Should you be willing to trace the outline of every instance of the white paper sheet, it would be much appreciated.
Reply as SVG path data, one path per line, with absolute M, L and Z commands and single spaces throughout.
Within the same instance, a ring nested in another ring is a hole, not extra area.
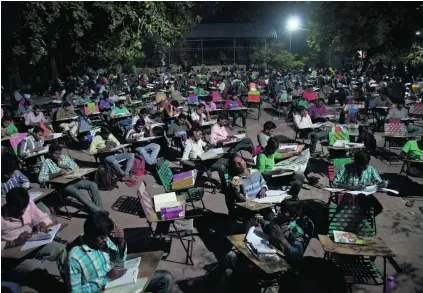
M 291 195 L 286 194 L 286 191 L 284 194 L 272 196 L 267 196 L 263 198 L 259 199 L 257 198 L 253 200 L 253 202 L 260 203 L 280 203 L 285 200 L 288 199 L 292 198 Z M 267 192 L 266 193 L 267 195 Z
M 29 192 L 29 196 L 31 201 L 34 201 L 44 193 L 42 192 Z
M 262 254 L 276 254 L 277 251 L 269 246 L 270 245 L 267 239 L 260 237 L 257 232 L 256 234 L 255 228 L 254 226 L 249 229 L 249 230 L 245 239 L 245 241 L 251 245 L 257 253 Z
M 156 212 L 160 212 L 160 209 L 163 207 L 174 207 L 180 205 L 180 204 L 177 200 L 176 193 L 174 192 L 170 192 L 172 193 L 168 193 L 156 195 L 153 196 L 155 210 Z
M 296 151 L 298 147 L 298 144 L 293 144 L 295 145 L 281 145 L 279 146 L 279 150 L 285 150 L 292 151 Z
M 314 123 L 316 124 L 312 124 L 310 128 L 318 128 L 322 127 L 323 124 L 321 123 Z
M 64 177 L 69 179 L 72 178 L 79 178 L 83 176 L 87 173 L 88 170 L 86 169 L 81 169 L 77 170 L 77 171 L 70 174 L 64 176 Z
M 142 292 L 148 280 L 148 278 L 138 278 L 135 283 L 107 289 L 106 288 L 105 293 L 138 293 Z
M 124 275 L 120 278 L 113 281 L 112 281 L 105 286 L 106 289 L 123 286 L 129 284 L 135 284 L 137 279 L 138 272 L 138 268 L 130 268 L 132 269 L 128 269 Z
M 57 224 L 49 229 L 48 234 L 49 232 L 50 237 L 49 239 L 36 241 L 28 241 L 21 247 L 21 251 L 30 249 L 34 248 L 51 243 L 59 230 L 61 226 L 61 224 Z

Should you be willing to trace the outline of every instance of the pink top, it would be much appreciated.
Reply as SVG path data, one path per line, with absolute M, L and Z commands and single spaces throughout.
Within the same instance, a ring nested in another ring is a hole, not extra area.
M 28 205 L 22 216 L 22 220 L 13 218 L 1 218 L 1 249 L 3 250 L 6 245 L 6 241 L 12 241 L 17 239 L 21 233 L 25 232 L 32 233 L 32 227 L 42 222 L 48 226 L 53 224 L 48 215 L 39 210 L 35 203 L 30 200 Z
M 309 101 L 316 99 L 318 95 L 316 92 L 313 92 L 311 93 L 307 91 L 305 91 L 303 95 L 303 97 Z
M 211 144 L 216 145 L 218 141 L 226 139 L 228 136 L 228 134 L 224 126 L 222 127 L 221 127 L 217 124 L 216 124 L 212 127 L 211 132 L 210 140 Z
M 230 109 L 234 108 L 241 107 L 243 106 L 240 100 L 232 101 L 234 100 L 228 99 L 225 104 L 225 108 L 227 109 L 232 108 Z
M 217 107 L 215 103 L 214 102 L 210 102 L 210 105 L 208 105 L 205 101 L 201 101 L 202 104 L 204 104 L 205 108 L 209 110 L 216 110 Z

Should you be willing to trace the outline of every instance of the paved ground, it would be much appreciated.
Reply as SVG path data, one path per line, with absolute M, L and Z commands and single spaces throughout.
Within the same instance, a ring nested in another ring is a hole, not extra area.
M 101 196 L 105 207 L 120 226 L 125 228 L 125 233 L 129 241 L 130 252 L 142 251 L 146 249 L 168 249 L 166 260 L 161 261 L 160 268 L 170 271 L 175 279 L 174 292 L 213 292 L 213 286 L 201 281 L 200 277 L 205 275 L 220 258 L 223 252 L 222 248 L 226 242 L 221 227 L 228 227 L 229 223 L 225 222 L 227 211 L 223 194 L 212 194 L 206 191 L 205 198 L 206 207 L 217 214 L 211 221 L 204 223 L 200 222 L 195 224 L 196 230 L 200 233 L 195 239 L 193 255 L 194 266 L 177 263 L 185 261 L 185 255 L 179 242 L 173 241 L 169 248 L 158 243 L 151 244 L 147 238 L 142 237 L 148 234 L 147 224 L 145 218 L 116 211 L 111 208 L 117 199 L 123 196 L 136 197 L 137 186 L 130 188 L 120 183 L 119 188 L 109 192 L 102 192 Z M 397 255 L 396 260 L 405 273 L 397 274 L 391 265 L 387 266 L 388 273 L 394 276 L 397 286 L 395 292 L 422 292 L 423 282 L 423 237 L 422 222 L 423 216 L 418 207 L 423 205 L 421 201 L 423 185 L 397 175 L 400 169 L 398 164 L 390 167 L 379 159 L 372 158 L 371 164 L 375 167 L 404 192 L 410 192 L 417 197 L 414 206 L 410 208 L 405 206 L 405 200 L 401 197 L 394 197 L 383 194 L 376 195 L 384 207 L 383 213 L 377 217 L 377 233 Z M 78 216 L 69 221 L 60 218 L 60 221 L 69 223 L 69 227 L 60 234 L 65 240 L 73 240 L 82 230 L 84 217 Z M 273 118 L 263 111 L 260 121 L 249 119 L 247 133 L 256 145 L 256 135 L 261 129 L 263 123 Z M 328 192 L 312 188 L 309 190 L 302 189 L 299 199 L 319 199 L 326 202 L 328 198 Z M 322 160 L 312 161 L 312 170 L 323 177 L 322 181 L 327 184 L 327 164 Z M 323 256 L 321 245 L 317 240 L 313 239 L 305 254 L 319 257 Z M 289 137 L 293 137 L 293 130 L 281 119 L 273 121 L 278 125 L 277 134 L 283 134 Z M 149 175 L 141 177 L 155 194 L 163 192 L 163 188 Z M 382 287 L 362 286 L 355 286 L 353 292 L 382 292 Z M 70 151 L 71 155 L 81 161 L 93 162 L 94 158 L 85 154 Z M 44 263 L 51 273 L 58 274 L 55 265 Z M 377 136 L 379 147 L 383 144 L 381 137 Z M 339 115 L 339 110 L 335 108 L 330 111 Z M 204 229 L 208 224 L 210 229 Z M 382 269 L 381 261 L 378 266 Z

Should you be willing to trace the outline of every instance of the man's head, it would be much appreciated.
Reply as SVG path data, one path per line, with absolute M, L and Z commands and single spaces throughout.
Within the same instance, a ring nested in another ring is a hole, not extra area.
M 178 101 L 177 100 L 173 100 L 169 103 L 175 108 L 178 108 L 180 105 Z
M 71 104 L 67 101 L 66 100 L 63 104 L 63 108 L 67 110 L 70 110 L 71 108 Z
M 370 160 L 370 156 L 368 152 L 363 150 L 361 151 L 357 151 L 354 156 L 354 164 L 357 169 L 361 171 L 363 171 L 368 167 Z
M 302 117 L 307 117 L 308 115 L 308 113 L 306 109 L 302 106 L 298 107 L 297 111 L 299 112 Z
M 322 105 L 323 107 L 324 101 L 321 99 L 317 99 L 316 101 L 316 105 L 319 109 Z
M 145 123 L 144 119 L 140 118 L 140 120 L 139 118 L 134 126 L 134 128 L 137 133 L 141 133 L 145 125 Z
M 313 87 L 314 86 L 310 85 L 307 87 L 307 91 L 310 93 L 314 92 L 313 91 Z
M 142 108 L 139 112 L 139 117 L 144 119 L 145 118 L 148 116 L 148 113 L 146 108 Z
M 272 137 L 274 134 L 276 127 L 275 123 L 271 121 L 267 121 L 264 125 L 264 133 L 269 136 Z
M 185 124 L 186 120 L 186 115 L 183 113 L 179 113 L 181 114 L 177 117 L 177 121 L 178 125 L 182 125 Z
M 37 105 L 36 104 L 33 108 L 33 112 L 35 116 L 38 116 L 41 112 L 41 110 L 39 106 Z
M 100 131 L 100 136 L 105 140 L 107 140 L 108 139 L 110 135 L 110 131 L 107 128 L 103 127 L 102 127 Z M 143 119 L 139 119 L 137 122 L 141 120 Z
M 116 102 L 117 107 L 121 109 L 123 109 L 125 105 L 124 106 L 124 101 L 122 100 L 120 100 Z
M 197 113 L 200 114 L 204 112 L 205 110 L 205 105 L 201 103 L 199 103 L 197 107 Z
M 232 161 L 233 164 L 232 165 L 233 175 L 235 176 L 239 175 L 243 173 L 246 168 L 247 170 L 247 165 L 243 158 L 239 156 L 235 156 Z
M 1 165 L 2 170 L 1 175 L 1 180 L 2 182 L 6 182 L 10 179 L 17 168 L 17 165 L 15 160 L 12 156 L 8 155 L 4 156 L 2 156 Z
M 271 155 L 275 153 L 279 148 L 279 143 L 276 138 L 272 137 L 268 140 L 268 141 L 266 146 L 264 150 L 265 153 L 269 155 Z
M 41 127 L 37 126 L 34 126 L 32 133 L 32 135 L 36 141 L 40 141 L 44 136 L 44 131 Z
M 29 109 L 31 106 L 31 102 L 27 100 L 25 100 L 24 103 L 24 107 L 25 109 Z
M 227 124 L 227 120 L 225 116 L 223 115 L 219 115 L 217 121 L 218 125 L 221 127 L 222 127 Z
M 203 138 L 203 133 L 201 129 L 202 128 L 193 128 L 191 131 L 191 136 L 190 136 L 194 141 L 198 141 Z
M 14 218 L 20 218 L 24 213 L 29 203 L 29 195 L 25 188 L 19 187 L 15 187 L 17 188 L 12 188 L 6 195 L 6 203 L 7 209 L 9 216 L 13 217 Z
M 2 118 L 2 126 L 5 128 L 9 126 L 12 122 L 12 118 L 8 116 L 6 116 Z
M 50 145 L 49 150 L 50 157 L 53 161 L 57 162 L 60 158 L 62 150 L 62 148 L 59 144 L 55 143 L 54 143 Z
M 115 225 L 108 215 L 104 213 L 100 212 L 96 212 L 89 215 L 84 224 L 84 242 L 90 247 L 94 249 L 100 249 L 107 241 L 108 237 L 113 230 Z

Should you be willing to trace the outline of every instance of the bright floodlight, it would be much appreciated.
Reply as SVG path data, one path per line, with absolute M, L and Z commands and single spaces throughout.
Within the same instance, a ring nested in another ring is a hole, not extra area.
M 300 24 L 300 21 L 298 17 L 292 17 L 288 20 L 287 24 L 287 28 L 290 30 L 294 30 L 298 28 L 299 28 Z
M 415 34 L 419 36 L 421 33 L 420 31 L 417 31 Z

